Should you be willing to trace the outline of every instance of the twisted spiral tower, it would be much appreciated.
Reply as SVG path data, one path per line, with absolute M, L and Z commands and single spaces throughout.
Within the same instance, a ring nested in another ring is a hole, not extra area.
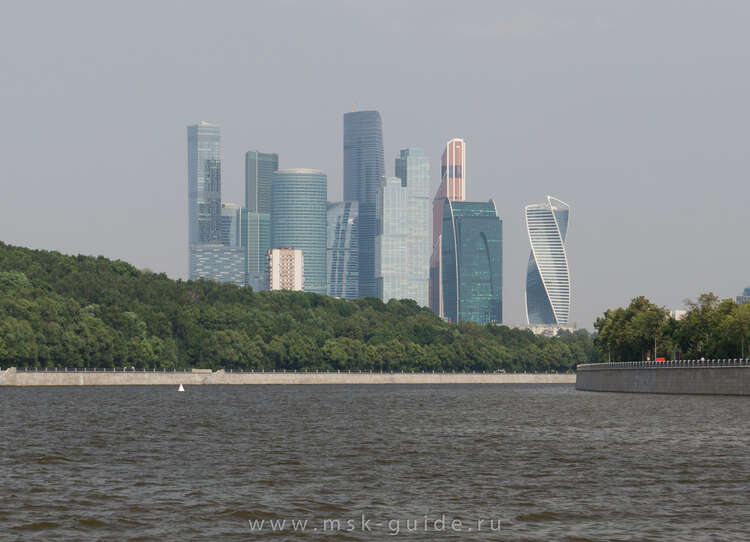
M 545 203 L 525 206 L 525 215 L 526 227 L 531 247 L 531 253 L 527 268 L 525 298 L 526 318 L 529 325 L 564 326 L 568 324 L 571 302 L 571 284 L 565 244 L 570 209 L 569 205 L 548 195 Z

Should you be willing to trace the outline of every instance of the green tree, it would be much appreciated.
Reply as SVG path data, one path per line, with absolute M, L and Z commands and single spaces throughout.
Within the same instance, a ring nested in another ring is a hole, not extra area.
M 685 300 L 689 312 L 681 319 L 675 333 L 675 339 L 685 356 L 691 358 L 710 358 L 716 355 L 718 348 L 716 332 L 719 326 L 721 318 L 721 312 L 726 313 L 726 306 L 720 311 L 720 300 L 714 293 L 700 294 L 697 301 Z
M 130 338 L 144 338 L 147 334 L 147 325 L 135 312 L 127 311 L 122 314 L 123 324 L 123 330 L 126 336 Z
M 8 358 L 7 349 L 4 340 L 2 336 L 0 336 L 0 361 L 6 361 Z
M 653 359 L 670 346 L 664 339 L 664 331 L 668 321 L 668 311 L 664 308 L 656 306 L 644 297 L 640 296 L 632 300 L 628 307 L 605 311 L 604 316 L 596 319 L 594 326 L 598 333 L 596 340 L 603 359 L 613 361 L 626 361 L 643 360 L 649 357 Z
M 18 290 L 30 288 L 32 286 L 31 282 L 24 273 L 16 271 L 0 271 L 0 289 L 7 290 Z
M 5 354 L 4 361 L 8 363 L 12 363 L 22 366 L 36 366 L 38 346 L 36 341 L 36 337 L 29 322 L 12 317 L 8 317 L 0 321 L 0 338 L 3 341 Z

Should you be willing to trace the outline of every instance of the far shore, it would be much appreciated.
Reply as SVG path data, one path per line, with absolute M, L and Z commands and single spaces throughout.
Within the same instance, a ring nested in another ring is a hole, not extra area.
M 0 386 L 96 386 L 119 385 L 133 386 L 139 385 L 289 385 L 326 384 L 514 384 L 575 384 L 576 374 L 542 373 L 400 373 L 358 372 L 242 372 L 212 371 L 208 369 L 195 369 L 188 371 L 145 371 L 119 370 L 115 371 L 73 370 L 18 370 L 10 368 L 0 372 Z

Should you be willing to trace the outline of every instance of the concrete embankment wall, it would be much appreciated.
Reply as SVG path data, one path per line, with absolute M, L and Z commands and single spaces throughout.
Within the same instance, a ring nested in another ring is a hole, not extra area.
M 11 386 L 47 386 L 168 385 L 172 386 L 185 385 L 264 385 L 269 384 L 282 385 L 327 384 L 571 384 L 575 383 L 575 374 L 535 374 L 515 373 L 511 374 L 453 373 L 235 373 L 221 371 L 209 372 L 140 372 L 136 371 L 114 372 L 71 372 L 17 371 L 12 368 L 0 373 L 0 385 Z
M 681 394 L 750 395 L 750 366 L 722 366 L 720 367 L 658 367 L 585 369 L 579 366 L 576 382 L 576 389 L 588 391 L 644 393 Z

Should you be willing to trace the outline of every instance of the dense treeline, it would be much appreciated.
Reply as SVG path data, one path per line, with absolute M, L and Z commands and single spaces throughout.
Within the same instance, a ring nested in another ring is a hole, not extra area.
M 602 360 L 623 361 L 654 359 L 661 357 L 668 359 L 715 359 L 747 357 L 750 338 L 750 304 L 740 305 L 730 299 L 721 300 L 712 293 L 700 295 L 697 301 L 686 300 L 687 313 L 677 321 L 667 309 L 655 305 L 643 296 L 633 299 L 628 307 L 608 310 L 594 324 L 598 332 L 596 343 L 600 349 Z
M 350 302 L 319 295 L 297 292 L 254 292 L 250 289 L 206 281 L 189 282 L 169 280 L 165 275 L 139 270 L 121 261 L 12 247 L 0 242 L 0 365 L 24 367 L 108 367 L 167 368 L 198 367 L 265 370 L 505 371 L 566 371 L 581 362 L 595 360 L 598 353 L 589 334 L 584 330 L 548 338 L 503 326 L 481 326 L 471 323 L 447 324 L 410 300 L 383 302 L 370 298 Z

